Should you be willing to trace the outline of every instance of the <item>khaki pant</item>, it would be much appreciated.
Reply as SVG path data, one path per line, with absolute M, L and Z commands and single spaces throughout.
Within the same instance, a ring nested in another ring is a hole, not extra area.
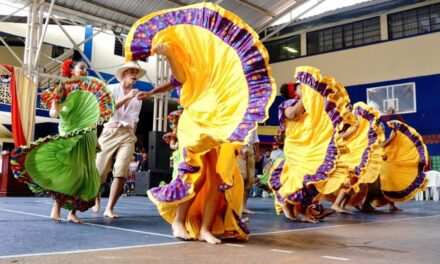
M 98 140 L 102 150 L 97 153 L 96 164 L 101 179 L 101 183 L 105 182 L 112 167 L 113 158 L 116 153 L 116 159 L 113 168 L 113 177 L 120 177 L 127 178 L 129 175 L 129 166 L 136 147 L 134 145 L 137 139 L 132 129 L 128 128 L 114 128 L 104 127 L 104 129 Z
M 243 145 L 241 154 L 238 159 L 238 164 L 241 176 L 242 176 L 244 183 L 244 190 L 246 191 L 250 191 L 255 177 L 255 156 L 253 146 L 244 146 Z

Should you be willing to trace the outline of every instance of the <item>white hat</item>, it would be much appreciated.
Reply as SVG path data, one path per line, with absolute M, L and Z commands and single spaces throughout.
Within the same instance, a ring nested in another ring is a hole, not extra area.
M 117 72 L 116 73 L 116 79 L 120 82 L 122 82 L 122 75 L 126 70 L 134 68 L 139 70 L 138 79 L 142 78 L 146 73 L 146 70 L 142 68 L 141 67 L 138 63 L 137 61 L 129 61 L 131 62 L 126 62 L 125 64 L 118 68 Z

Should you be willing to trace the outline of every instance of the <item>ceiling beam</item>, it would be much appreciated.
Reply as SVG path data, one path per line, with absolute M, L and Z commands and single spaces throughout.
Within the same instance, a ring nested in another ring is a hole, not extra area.
M 133 15 L 132 13 L 129 13 L 113 7 L 99 3 L 98 3 L 94 1 L 89 1 L 91 0 L 86 1 L 80 0 L 85 3 L 94 5 L 101 8 L 115 12 L 119 14 L 121 14 L 137 20 L 137 19 L 141 18 L 141 17 Z
M 278 19 L 290 12 L 302 4 L 308 1 L 309 0 L 290 0 L 286 2 L 286 3 L 283 7 L 279 8 L 280 9 L 276 12 L 277 14 L 275 17 L 269 18 L 265 20 L 257 31 L 259 33 L 260 33 Z
M 257 11 L 266 15 L 267 16 L 271 17 L 275 17 L 277 15 L 270 11 L 250 2 L 246 0 L 234 0 L 237 2 L 248 7 L 252 8 Z
M 290 21 L 282 25 L 278 26 L 275 30 L 271 32 L 267 35 L 262 38 L 261 41 L 264 41 L 275 35 L 282 30 L 290 25 L 290 24 L 303 15 L 312 10 L 318 6 L 326 1 L 327 0 L 321 0 L 319 1 L 308 8 L 299 14 L 292 18 L 291 19 Z
M 179 6 L 183 6 L 187 5 L 187 4 L 179 0 L 166 0 L 166 1 L 174 4 Z
M 102 23 L 102 24 L 121 27 L 127 31 L 131 30 L 131 25 L 122 24 L 117 22 L 98 17 L 93 15 L 78 11 L 65 7 L 57 5 L 54 5 L 54 10 L 70 15 L 71 15 L 87 20 L 93 21 L 98 23 Z M 69 18 L 73 19 L 72 17 Z

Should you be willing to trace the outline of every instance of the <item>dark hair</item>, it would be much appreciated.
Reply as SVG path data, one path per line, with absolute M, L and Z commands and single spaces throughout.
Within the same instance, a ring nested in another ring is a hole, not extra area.
M 75 50 L 72 58 L 65 60 L 61 66 L 61 69 L 60 69 L 62 76 L 69 78 L 71 77 L 71 72 L 79 62 L 83 61 L 81 54 L 77 51 Z
M 287 83 L 283 83 L 280 87 L 280 94 L 286 99 L 292 99 L 289 95 L 289 84 Z M 296 91 L 298 85 L 299 87 L 300 83 L 294 83 L 293 86 L 294 87 L 294 91 Z

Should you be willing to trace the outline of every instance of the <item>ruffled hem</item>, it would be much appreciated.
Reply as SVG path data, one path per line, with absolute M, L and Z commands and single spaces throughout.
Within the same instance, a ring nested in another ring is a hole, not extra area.
M 364 183 L 373 183 L 379 176 L 380 170 L 380 166 L 373 166 L 372 162 L 381 163 L 382 159 L 382 148 L 381 144 L 384 140 L 384 132 L 378 127 L 379 123 L 380 113 L 373 108 L 368 106 L 362 102 L 358 102 L 353 106 L 354 110 L 354 114 L 357 119 L 362 118 L 368 121 L 369 125 L 367 140 L 368 138 L 368 145 L 364 150 L 361 157 L 360 163 L 352 169 L 353 177 L 350 190 L 356 193 L 359 191 L 359 184 Z
M 148 196 L 153 203 L 157 206 L 161 215 L 167 222 L 172 223 L 174 219 L 177 206 L 194 198 L 193 204 L 188 210 L 186 220 L 186 227 L 191 237 L 197 240 L 199 233 L 201 224 L 200 211 L 202 207 L 204 196 L 208 195 L 207 190 L 202 187 L 196 194 L 195 187 L 200 179 L 205 176 L 203 186 L 208 186 L 212 184 L 218 184 L 217 192 L 220 192 L 222 196 L 218 206 L 219 210 L 215 218 L 211 232 L 214 234 L 231 235 L 244 240 L 248 239 L 249 231 L 246 225 L 242 220 L 238 211 L 241 208 L 238 203 L 237 196 L 242 197 L 242 181 L 237 167 L 236 170 L 229 170 L 229 168 L 224 171 L 220 168 L 216 168 L 216 173 L 220 174 L 220 179 L 216 180 L 209 178 L 211 174 L 204 174 L 208 169 L 212 174 L 213 164 L 211 159 L 206 158 L 202 158 L 197 162 L 202 162 L 203 166 L 209 163 L 211 169 L 196 167 L 186 163 L 193 157 L 184 150 L 183 152 L 184 158 L 179 167 L 179 176 L 169 184 L 161 187 L 152 188 L 148 192 Z M 218 154 L 217 158 L 220 159 L 222 155 L 227 155 L 229 158 L 231 149 L 222 154 Z M 228 172 L 234 175 L 225 176 Z M 222 177 L 232 177 L 230 180 Z M 192 209 L 193 205 L 199 209 Z
M 62 81 L 60 85 L 54 86 L 43 91 L 40 96 L 42 104 L 46 106 L 46 108 L 50 109 L 53 101 L 55 98 L 59 103 L 63 103 L 64 101 L 71 92 L 78 91 L 86 91 L 92 93 L 96 98 L 99 104 L 100 115 L 98 124 L 102 124 L 110 119 L 114 112 L 115 108 L 115 104 L 113 96 L 110 91 L 107 87 L 105 83 L 96 78 L 92 77 L 82 77 L 66 80 L 67 81 Z
M 346 109 L 346 104 L 350 102 L 347 93 L 342 85 L 330 77 L 322 77 L 319 70 L 312 67 L 305 66 L 296 68 L 295 77 L 298 82 L 306 85 L 314 90 L 324 97 L 325 101 L 325 111 L 333 124 L 334 132 L 331 140 L 327 149 L 325 159 L 322 164 L 318 167 L 315 173 L 311 175 L 306 175 L 304 181 L 304 186 L 320 183 L 322 185 L 336 168 L 336 163 L 339 158 L 341 151 L 339 150 L 345 147 L 341 144 L 335 144 L 340 141 L 338 133 L 346 123 L 352 125 L 353 118 L 351 112 Z M 326 193 L 331 193 L 330 191 Z
M 315 173 L 302 175 L 301 186 L 298 181 L 296 188 L 288 187 L 292 185 L 286 182 L 294 171 L 288 170 L 279 170 L 271 177 L 270 184 L 276 192 L 280 203 L 287 202 L 297 204 L 301 203 L 303 208 L 306 208 L 318 199 L 318 193 L 328 194 L 333 192 L 345 183 L 346 179 L 340 175 L 348 175 L 348 167 L 342 165 L 339 161 L 343 152 L 344 144 L 335 144 L 340 142 L 338 131 L 348 122 L 352 122 L 352 113 L 346 109 L 346 105 L 349 101 L 348 95 L 343 86 L 330 77 L 322 77 L 319 70 L 315 68 L 306 66 L 296 68 L 295 77 L 297 81 L 305 85 L 304 89 L 312 89 L 322 97 L 324 101 L 324 111 L 330 121 L 332 134 L 326 140 L 327 146 L 324 159 L 316 169 L 311 169 Z M 304 102 L 307 114 L 311 114 L 309 109 L 307 98 Z M 294 102 L 285 101 L 284 105 L 280 105 L 280 110 Z M 287 160 L 283 167 L 294 165 L 289 165 Z M 280 123 L 285 121 L 281 118 Z M 282 181 L 282 174 L 285 179 Z M 328 179 L 332 179 L 331 183 Z
M 42 138 L 30 143 L 29 145 L 16 148 L 11 152 L 11 167 L 14 177 L 20 182 L 28 184 L 29 188 L 35 193 L 39 193 L 48 192 L 60 205 L 60 206 L 69 210 L 76 209 L 74 210 L 84 211 L 91 207 L 95 204 L 95 199 L 89 200 L 85 200 L 80 196 L 73 196 L 46 189 L 37 184 L 28 173 L 25 167 L 25 163 L 27 156 L 27 154 L 39 147 L 50 142 L 60 139 L 67 139 L 79 135 L 83 135 L 96 129 L 92 127 L 79 131 L 71 132 L 64 135 L 49 136 Z
M 273 80 L 269 63 L 269 58 L 266 50 L 264 46 L 258 39 L 258 34 L 237 16 L 212 3 L 201 3 L 179 8 L 160 11 L 146 16 L 137 21 L 132 27 L 127 38 L 125 49 L 126 60 L 130 61 L 147 57 L 151 55 L 152 43 L 154 38 L 157 33 L 168 28 L 180 25 L 191 25 L 205 28 L 218 38 L 235 50 L 241 61 L 243 71 L 248 87 L 248 105 L 241 121 L 230 135 L 219 140 L 238 141 L 245 141 L 252 131 L 257 128 L 257 123 L 265 121 L 268 117 L 268 112 L 270 107 L 276 96 L 276 85 Z
M 402 202 L 407 201 L 412 199 L 417 192 L 424 190 L 424 189 L 428 183 L 428 179 L 427 179 L 424 171 L 427 169 L 428 165 L 429 156 L 426 145 L 424 144 L 422 136 L 413 128 L 397 120 L 387 122 L 387 125 L 392 129 L 400 131 L 404 135 L 410 140 L 414 143 L 414 147 L 416 148 L 420 158 L 418 165 L 418 174 L 415 178 L 413 182 L 408 187 L 403 190 L 397 191 L 386 191 L 382 190 L 382 192 L 386 198 L 394 202 Z

